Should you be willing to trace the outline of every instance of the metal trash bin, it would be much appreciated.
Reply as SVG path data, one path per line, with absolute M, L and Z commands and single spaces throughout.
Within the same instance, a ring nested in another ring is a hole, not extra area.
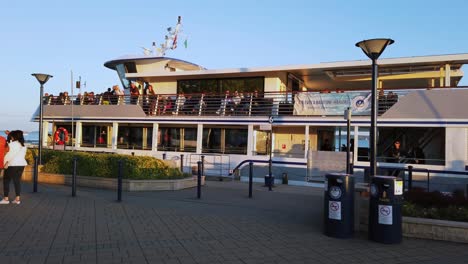
M 264 187 L 269 187 L 270 179 L 269 175 L 265 175 L 264 179 L 264 183 L 265 183 Z M 275 184 L 275 179 L 274 175 L 272 175 L 271 180 L 272 187 L 275 187 L 274 182 Z
M 402 213 L 403 191 L 403 181 L 399 178 L 391 176 L 374 176 L 371 180 L 370 191 L 369 214 L 369 224 L 368 228 L 369 234 L 369 239 L 380 243 L 391 244 L 401 243 L 402 239 Z
M 324 231 L 325 235 L 338 238 L 351 238 L 354 234 L 354 175 L 337 173 L 326 174 L 325 186 L 324 205 Z

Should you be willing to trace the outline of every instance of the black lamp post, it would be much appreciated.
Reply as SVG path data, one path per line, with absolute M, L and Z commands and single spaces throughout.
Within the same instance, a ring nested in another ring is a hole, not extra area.
M 387 46 L 393 44 L 395 40 L 389 39 L 382 38 L 378 39 L 370 39 L 361 41 L 355 44 L 356 46 L 361 48 L 366 55 L 372 60 L 372 79 L 371 102 L 372 100 L 371 109 L 371 118 L 370 141 L 370 175 L 371 177 L 376 175 L 376 156 L 377 144 L 376 140 L 377 132 L 377 102 L 376 93 L 377 83 L 378 67 L 376 62 L 379 57 L 383 52 Z
M 40 98 L 39 119 L 39 136 L 38 155 L 39 159 L 38 160 L 38 164 L 42 164 L 42 159 L 41 161 L 42 154 L 43 134 L 43 85 L 52 77 L 54 77 L 52 75 L 37 73 L 33 73 L 32 76 L 36 77 L 36 78 L 40 84 Z

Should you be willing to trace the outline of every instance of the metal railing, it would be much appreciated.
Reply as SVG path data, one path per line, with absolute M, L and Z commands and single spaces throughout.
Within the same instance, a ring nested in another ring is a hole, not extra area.
M 139 105 L 148 116 L 184 115 L 191 116 L 288 116 L 294 115 L 294 109 L 295 97 L 297 93 L 315 95 L 319 95 L 319 92 L 267 92 L 263 93 L 215 94 L 169 94 L 147 95 L 129 95 L 95 94 L 89 93 L 84 95 L 70 96 L 44 96 L 44 105 Z M 378 109 L 379 115 L 383 114 L 390 108 L 401 98 L 407 94 L 410 90 L 394 90 L 378 96 L 379 105 Z

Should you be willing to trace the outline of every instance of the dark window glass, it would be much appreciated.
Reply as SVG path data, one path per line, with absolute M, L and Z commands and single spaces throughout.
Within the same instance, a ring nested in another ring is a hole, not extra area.
M 118 138 L 117 147 L 121 149 L 143 149 L 143 127 L 131 126 L 127 125 L 119 124 L 118 133 Z
M 222 94 L 226 91 L 230 91 L 232 92 L 236 91 L 241 92 L 252 92 L 256 91 L 263 92 L 264 88 L 264 77 L 251 77 L 247 78 L 237 78 L 215 79 L 189 80 L 182 80 L 178 81 L 178 93 L 194 94 L 192 93 Z
M 161 127 L 159 130 L 158 150 L 161 151 L 179 151 L 180 149 L 180 128 L 173 128 Z
M 126 72 L 129 73 L 137 73 L 136 66 L 134 62 L 128 62 L 124 64 L 126 69 Z
M 188 152 L 194 152 L 196 151 L 197 137 L 197 129 L 195 128 L 183 128 L 184 136 L 184 138 L 183 151 Z
M 377 150 L 378 161 L 394 163 L 424 164 L 437 165 L 445 165 L 445 128 L 411 128 L 404 127 L 396 128 L 384 127 L 379 129 L 379 134 Z
M 246 129 L 225 129 L 225 153 L 234 154 L 247 154 L 247 146 L 248 130 Z
M 203 131 L 203 139 L 202 152 L 205 153 L 223 153 L 221 147 L 221 135 L 222 129 L 220 128 L 204 128 Z
M 248 130 L 243 128 L 203 128 L 203 138 L 202 153 L 211 153 L 234 154 L 247 154 L 247 146 Z

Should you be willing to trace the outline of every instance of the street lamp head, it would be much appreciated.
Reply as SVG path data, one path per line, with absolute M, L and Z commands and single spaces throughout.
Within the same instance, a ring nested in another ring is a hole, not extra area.
M 49 79 L 53 77 L 54 76 L 46 74 L 38 73 L 34 73 L 30 75 L 35 76 L 38 81 L 41 85 L 44 85 Z
M 361 48 L 366 55 L 372 60 L 377 60 L 379 57 L 383 52 L 387 46 L 393 44 L 394 40 L 390 39 L 381 38 L 377 39 L 370 39 L 361 41 L 357 43 L 356 42 L 356 46 Z

